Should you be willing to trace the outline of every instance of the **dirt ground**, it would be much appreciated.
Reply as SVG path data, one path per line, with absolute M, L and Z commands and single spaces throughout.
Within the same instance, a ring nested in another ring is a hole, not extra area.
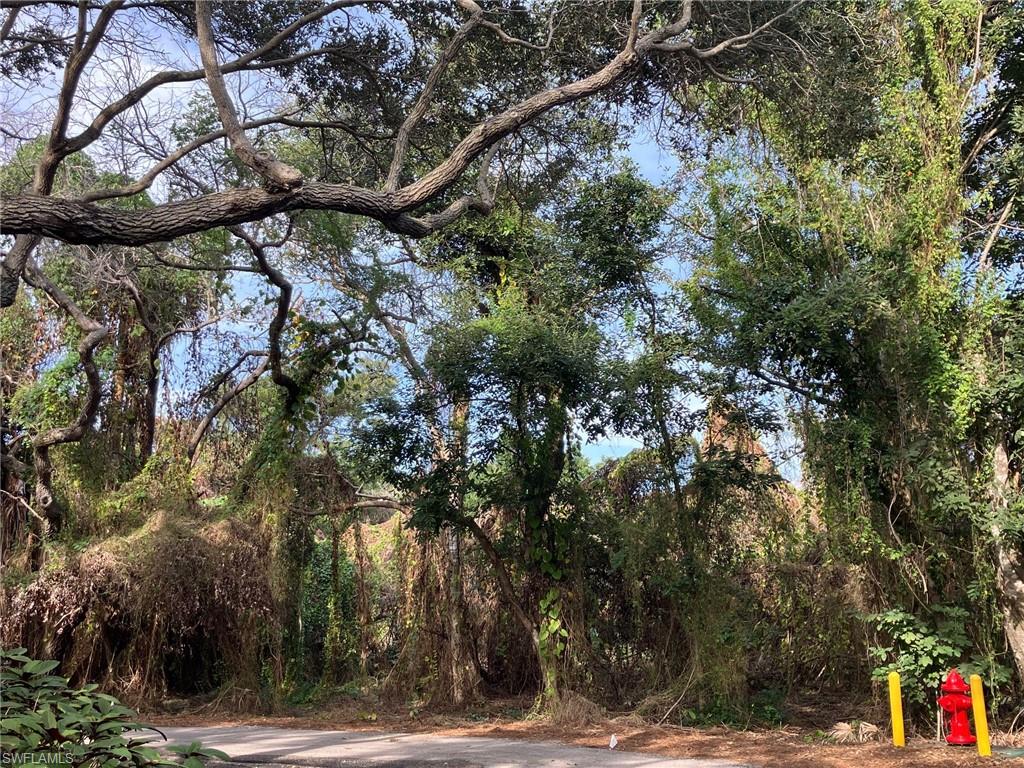
M 674 757 L 724 758 L 766 768 L 966 768 L 970 766 L 1024 765 L 1024 758 L 980 759 L 973 748 L 955 748 L 923 738 L 910 738 L 905 749 L 896 750 L 888 742 L 842 745 L 822 743 L 820 730 L 789 726 L 773 729 L 739 730 L 722 726 L 707 728 L 690 728 L 646 725 L 630 716 L 604 718 L 587 724 L 556 724 L 545 718 L 524 717 L 518 702 L 490 703 L 486 708 L 458 712 L 370 711 L 353 702 L 319 707 L 313 712 L 298 712 L 289 716 L 243 716 L 200 710 L 171 715 L 157 712 L 146 713 L 142 719 L 155 725 L 256 725 L 313 729 L 417 732 L 453 736 L 486 736 L 530 740 L 556 741 L 581 746 L 607 748 L 612 734 L 618 738 L 618 749 Z M 993 745 L 1024 746 L 1024 740 L 996 732 Z

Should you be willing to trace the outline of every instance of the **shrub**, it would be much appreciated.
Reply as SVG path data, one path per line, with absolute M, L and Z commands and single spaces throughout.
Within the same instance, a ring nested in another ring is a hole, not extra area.
M 923 704 L 938 686 L 944 674 L 953 665 L 961 662 L 971 645 L 963 627 L 968 616 L 967 610 L 953 606 L 937 605 L 932 607 L 931 622 L 927 622 L 905 611 L 896 609 L 869 617 L 879 631 L 891 639 L 891 645 L 870 648 L 870 654 L 881 663 L 871 672 L 874 680 L 883 682 L 891 671 L 897 671 L 901 677 L 904 695 L 912 703 Z
M 71 688 L 66 678 L 51 674 L 58 665 L 57 661 L 34 660 L 24 655 L 26 649 L 18 648 L 0 653 L 0 754 L 61 755 L 63 765 L 109 768 L 116 766 L 179 766 L 178 762 L 165 758 L 144 739 L 130 733 L 146 728 L 135 720 L 136 713 L 111 696 L 98 692 L 95 683 L 79 689 Z M 223 753 L 194 743 L 188 746 L 169 748 L 186 768 L 203 768 L 202 758 L 230 759 Z

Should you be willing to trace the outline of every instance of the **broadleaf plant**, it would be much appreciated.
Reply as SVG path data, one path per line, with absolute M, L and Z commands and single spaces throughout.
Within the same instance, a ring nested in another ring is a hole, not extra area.
M 138 714 L 114 697 L 100 692 L 94 683 L 75 689 L 66 678 L 51 673 L 58 667 L 58 661 L 30 659 L 23 648 L 0 651 L 0 754 L 25 756 L 60 755 L 62 765 L 110 768 L 117 766 L 177 766 L 182 763 L 190 768 L 201 768 L 205 758 L 230 759 L 223 752 L 203 747 L 198 741 L 186 746 L 169 747 L 175 759 L 166 758 L 150 744 L 152 738 L 138 735 L 148 728 L 136 720 Z

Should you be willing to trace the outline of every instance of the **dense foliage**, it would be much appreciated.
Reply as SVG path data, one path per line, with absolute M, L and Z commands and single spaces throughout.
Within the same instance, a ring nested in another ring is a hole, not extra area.
M 84 144 L 10 130 L 0 187 L 19 209 L 60 195 L 77 214 L 5 236 L 5 269 L 28 283 L 0 314 L 3 569 L 1 642 L 59 662 L 80 691 L 18 653 L 4 655 L 5 673 L 46 693 L 17 717 L 19 739 L 73 739 L 111 728 L 113 754 L 140 764 L 151 757 L 120 735 L 126 712 L 94 684 L 147 704 L 198 695 L 212 706 L 262 710 L 353 696 L 363 705 L 466 705 L 490 696 L 518 696 L 556 714 L 609 708 L 676 723 L 779 722 L 796 716 L 805 697 L 830 695 L 858 721 L 877 715 L 885 674 L 900 671 L 911 716 L 929 726 L 935 685 L 950 665 L 985 677 L 997 723 L 1009 724 L 1024 700 L 1024 223 L 1023 5 L 1017 0 L 913 0 L 857 3 L 636 3 L 545 4 L 393 2 L 318 16 L 318 3 L 262 2 L 263 16 L 220 3 L 209 28 L 236 84 L 248 138 L 228 129 L 235 104 L 215 87 L 190 89 L 159 122 L 143 107 Z M 41 76 L 77 61 L 60 31 L 74 14 L 44 7 L 10 15 L 3 35 L 46 38 L 37 50 L 0 55 L 0 74 L 38 96 Z M 190 46 L 205 30 L 192 5 L 118 10 L 99 51 L 119 51 L 141 27 Z M 530 112 L 559 83 L 596 83 L 616 61 L 628 67 L 582 95 Z M 184 209 L 193 217 L 170 236 L 158 229 Z M 236 213 L 207 220 L 211 199 Z M 71 719 L 47 726 L 53 706 Z M 243 52 L 278 44 L 252 61 Z M 135 243 L 136 224 L 156 228 Z

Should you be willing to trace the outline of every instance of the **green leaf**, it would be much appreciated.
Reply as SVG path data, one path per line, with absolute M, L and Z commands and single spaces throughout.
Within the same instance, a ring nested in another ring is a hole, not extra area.
M 24 664 L 25 671 L 31 674 L 46 674 L 59 666 L 59 662 L 51 660 L 42 661 L 38 660 L 31 660 Z

